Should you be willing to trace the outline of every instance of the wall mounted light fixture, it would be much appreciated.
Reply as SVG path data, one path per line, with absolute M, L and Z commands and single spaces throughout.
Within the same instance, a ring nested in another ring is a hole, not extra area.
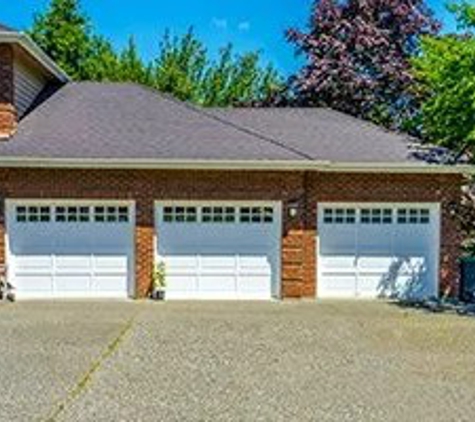
M 459 207 L 457 202 L 453 201 L 447 205 L 447 208 L 451 216 L 453 217 L 457 216 L 457 215 L 459 211 Z
M 292 201 L 288 203 L 288 214 L 290 218 L 295 218 L 298 216 L 299 210 L 299 202 L 297 201 Z

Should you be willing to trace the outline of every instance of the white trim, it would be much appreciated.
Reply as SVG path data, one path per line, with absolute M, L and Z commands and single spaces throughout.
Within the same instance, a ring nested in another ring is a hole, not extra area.
M 326 298 L 322 294 L 322 290 L 321 286 L 322 274 L 320 262 L 321 260 L 320 248 L 321 250 L 320 227 L 320 216 L 323 216 L 321 209 L 325 207 L 340 208 L 355 208 L 359 209 L 368 208 L 389 207 L 393 209 L 407 207 L 419 209 L 428 208 L 436 212 L 436 221 L 430 223 L 431 226 L 438 229 L 435 234 L 436 242 L 436 250 L 433 252 L 436 258 L 434 263 L 435 281 L 434 291 L 438 297 L 440 294 L 440 289 L 441 239 L 442 223 L 441 204 L 438 202 L 352 202 L 329 202 L 321 201 L 316 204 L 317 210 L 316 217 L 317 221 L 315 241 L 316 249 L 316 286 L 316 299 Z M 368 298 L 364 296 L 354 297 L 358 300 L 367 300 Z M 338 299 L 338 296 L 331 297 Z M 346 295 L 343 298 L 348 299 Z M 355 236 L 358 235 L 356 230 Z M 397 219 L 397 215 L 394 217 Z
M 130 226 L 132 231 L 132 243 L 130 246 L 130 265 L 127 283 L 127 291 L 125 295 L 119 294 L 111 296 L 110 292 L 102 294 L 100 292 L 93 295 L 86 294 L 79 296 L 72 295 L 70 299 L 97 299 L 104 298 L 121 299 L 134 298 L 136 294 L 136 252 L 135 248 L 136 238 L 136 203 L 134 200 L 98 199 L 65 199 L 57 198 L 47 199 L 43 198 L 35 199 L 30 198 L 26 199 L 20 198 L 6 198 L 4 205 L 5 233 L 5 261 L 7 269 L 7 281 L 9 277 L 9 264 L 12 260 L 9 231 L 11 225 L 10 221 L 10 217 L 14 217 L 13 211 L 15 206 L 22 205 L 47 205 L 51 206 L 62 205 L 72 205 L 79 204 L 88 206 L 102 205 L 127 206 L 130 211 L 130 215 L 129 222 L 120 224 L 126 224 Z M 20 299 L 46 299 L 63 298 L 68 299 L 67 295 L 56 296 L 53 292 L 50 296 L 40 295 L 22 295 Z
M 201 159 L 195 160 L 189 160 L 171 159 L 167 160 L 88 158 L 6 157 L 0 157 L 0 168 L 54 168 L 77 169 L 145 169 L 214 170 L 297 171 L 348 172 L 373 173 L 407 173 L 412 174 L 416 173 L 443 174 L 475 174 L 475 166 L 463 165 L 453 165 L 455 166 L 402 163 L 338 163 L 327 161 L 317 161 L 303 160 L 299 161 L 287 160 L 206 160 Z
M 19 32 L 0 31 L 0 42 L 4 43 L 19 44 L 24 49 L 48 70 L 53 75 L 60 81 L 64 83 L 68 82 L 72 79 L 33 41 L 29 35 Z
M 160 216 L 158 210 L 159 207 L 172 206 L 195 206 L 197 207 L 218 205 L 239 207 L 244 206 L 267 206 L 271 207 L 275 210 L 274 221 L 271 225 L 277 224 L 279 232 L 277 233 L 278 245 L 278 263 L 276 267 L 275 286 L 271 284 L 271 296 L 268 300 L 282 300 L 282 265 L 283 259 L 282 255 L 283 251 L 282 245 L 283 227 L 284 223 L 283 214 L 283 201 L 248 200 L 166 200 L 154 200 L 154 262 L 159 257 L 157 248 L 159 235 L 158 230 Z M 246 299 L 252 300 L 251 297 Z M 260 298 L 259 300 L 267 300 Z

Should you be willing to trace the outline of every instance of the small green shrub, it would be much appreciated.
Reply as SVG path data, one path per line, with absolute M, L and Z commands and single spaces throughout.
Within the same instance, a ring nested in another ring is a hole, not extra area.
M 153 287 L 155 291 L 160 290 L 164 290 L 166 287 L 166 269 L 165 264 L 164 262 L 160 262 L 154 266 L 153 276 Z

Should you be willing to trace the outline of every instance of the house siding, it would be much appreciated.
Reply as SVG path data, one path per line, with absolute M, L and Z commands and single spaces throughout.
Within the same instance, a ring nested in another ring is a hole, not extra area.
M 19 120 L 25 114 L 46 85 L 46 79 L 39 70 L 36 70 L 21 58 L 16 57 L 14 63 L 14 102 Z
M 145 297 L 150 289 L 154 259 L 154 200 L 252 200 L 283 201 L 282 262 L 282 293 L 284 298 L 314 298 L 316 291 L 316 267 L 317 203 L 325 202 L 436 202 L 442 205 L 442 230 L 440 270 L 441 293 L 458 294 L 458 259 L 461 241 L 457 223 L 449 214 L 448 203 L 459 201 L 462 178 L 458 175 L 357 174 L 310 172 L 221 171 L 87 170 L 5 169 L 0 171 L 0 194 L 6 199 L 101 199 L 134 200 L 136 208 L 135 246 L 135 266 L 136 298 Z M 3 214 L 0 220 L 0 262 L 5 262 L 5 225 Z M 289 218 L 288 207 L 298 203 L 299 210 L 298 217 Z

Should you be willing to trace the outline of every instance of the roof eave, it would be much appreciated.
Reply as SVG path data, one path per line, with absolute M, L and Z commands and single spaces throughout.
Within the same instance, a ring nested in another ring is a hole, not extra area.
M 53 168 L 76 169 L 146 169 L 215 170 L 253 170 L 282 171 L 309 171 L 385 173 L 414 173 L 475 174 L 475 166 L 461 165 L 437 165 L 402 163 L 339 163 L 328 161 L 320 161 L 262 160 L 185 160 L 177 159 L 161 160 L 139 159 L 55 158 L 9 157 L 0 157 L 0 168 Z
M 0 42 L 12 44 L 18 44 L 36 59 L 49 72 L 61 82 L 64 83 L 71 81 L 71 79 L 64 70 L 62 70 L 31 38 L 31 37 L 24 33 L 0 31 Z

